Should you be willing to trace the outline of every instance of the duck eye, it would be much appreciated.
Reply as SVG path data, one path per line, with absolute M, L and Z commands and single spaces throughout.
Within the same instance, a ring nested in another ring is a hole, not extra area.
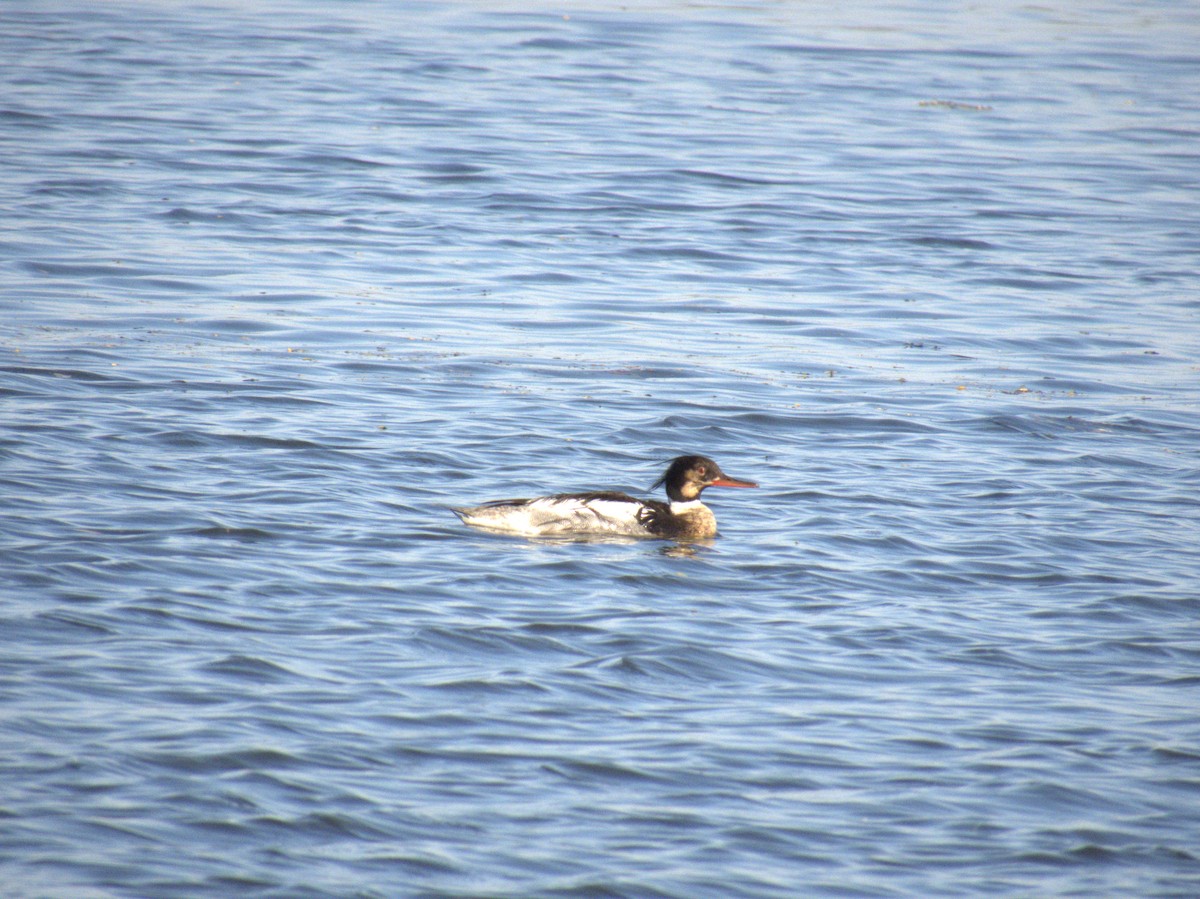
M 707 473 L 707 468 L 703 465 L 699 465 L 696 470 L 697 474 L 701 477 L 705 477 Z

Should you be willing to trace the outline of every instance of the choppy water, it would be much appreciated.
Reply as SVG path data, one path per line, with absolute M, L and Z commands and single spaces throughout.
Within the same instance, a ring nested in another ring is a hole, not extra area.
M 1179 896 L 1200 894 L 1200 142 L 1200 16 L 1193 6 L 1162 1 L 1073 7 L 762 3 L 577 8 L 383 4 L 6 4 L 0 14 L 0 273 L 0 878 L 5 896 Z M 667 457 L 701 451 L 763 489 L 712 496 L 723 534 L 709 544 L 528 542 L 465 530 L 447 507 L 497 497 L 591 487 L 646 492 Z

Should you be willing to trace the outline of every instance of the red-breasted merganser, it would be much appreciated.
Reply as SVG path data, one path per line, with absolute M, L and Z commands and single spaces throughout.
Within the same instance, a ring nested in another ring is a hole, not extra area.
M 535 498 L 492 501 L 477 507 L 453 510 L 466 524 L 486 529 L 528 536 L 572 536 L 607 535 L 685 540 L 712 537 L 717 531 L 715 516 L 700 500 L 701 491 L 711 486 L 747 488 L 758 487 L 756 483 L 726 476 L 714 460 L 698 455 L 676 457 L 652 489 L 664 484 L 669 503 L 640 499 L 618 492 L 597 492 L 553 495 Z

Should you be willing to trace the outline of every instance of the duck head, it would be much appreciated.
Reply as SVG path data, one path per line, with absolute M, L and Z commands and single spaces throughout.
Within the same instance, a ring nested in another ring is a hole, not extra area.
M 675 458 L 662 476 L 652 487 L 664 486 L 670 502 L 690 502 L 698 499 L 703 490 L 711 486 L 746 488 L 758 487 L 757 483 L 735 478 L 725 475 L 715 461 L 707 457 L 698 455 L 688 455 Z

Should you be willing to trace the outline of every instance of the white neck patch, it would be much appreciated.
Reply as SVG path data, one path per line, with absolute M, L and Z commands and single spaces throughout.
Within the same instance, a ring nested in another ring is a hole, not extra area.
M 676 501 L 670 503 L 670 511 L 674 514 L 682 514 L 699 510 L 705 508 L 704 504 L 698 499 L 694 500 L 680 502 Z

